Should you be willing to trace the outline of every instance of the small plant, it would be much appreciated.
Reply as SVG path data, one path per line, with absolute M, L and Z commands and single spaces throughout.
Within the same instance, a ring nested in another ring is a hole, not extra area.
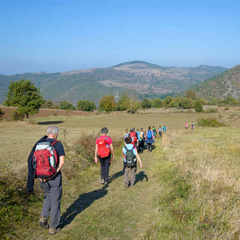
M 212 118 L 207 118 L 209 119 L 199 119 L 198 122 L 198 126 L 203 127 L 222 127 L 227 126 L 224 123 L 220 122 L 216 119 Z
M 203 106 L 200 101 L 198 101 L 194 104 L 194 108 L 196 112 L 203 112 Z

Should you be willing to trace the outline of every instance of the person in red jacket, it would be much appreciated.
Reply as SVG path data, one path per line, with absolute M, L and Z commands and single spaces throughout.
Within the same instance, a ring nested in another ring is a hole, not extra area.
M 101 129 L 101 136 L 96 139 L 95 158 L 96 165 L 99 159 L 101 166 L 101 184 L 108 184 L 109 180 L 109 167 L 112 159 L 113 161 L 114 159 L 114 153 L 113 149 L 112 140 L 107 134 L 108 134 L 108 129 L 104 127 L 104 128 Z
M 137 132 L 136 134 L 135 128 L 133 128 L 130 130 L 130 134 L 129 134 L 132 140 L 132 144 L 136 147 L 137 147 L 138 141 Z

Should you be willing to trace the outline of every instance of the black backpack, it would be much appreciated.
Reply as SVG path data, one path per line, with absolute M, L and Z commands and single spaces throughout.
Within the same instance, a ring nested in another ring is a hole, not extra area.
M 127 167 L 131 168 L 136 167 L 137 159 L 136 160 L 136 155 L 134 153 L 134 147 L 131 149 L 130 150 L 126 147 L 124 147 L 126 151 L 126 167 Z

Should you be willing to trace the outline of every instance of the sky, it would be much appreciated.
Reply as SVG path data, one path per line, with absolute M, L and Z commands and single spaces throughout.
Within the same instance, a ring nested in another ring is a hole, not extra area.
M 39 0 L 11 0 L 9 1 L 1 1 L 0 10 L 0 74 L 11 74 L 29 72 L 59 72 L 98 67 L 107 67 L 128 61 L 139 60 L 146 61 L 163 66 L 191 66 L 206 65 L 230 67 L 240 64 L 240 0 L 203 0 L 199 1 L 187 0 L 169 0 L 165 1 L 155 0 Z

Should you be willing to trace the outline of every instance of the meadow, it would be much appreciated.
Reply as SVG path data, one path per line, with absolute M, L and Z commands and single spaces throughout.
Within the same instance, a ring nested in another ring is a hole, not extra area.
M 38 226 L 39 213 L 41 208 L 42 194 L 36 183 L 36 194 L 28 196 L 24 191 L 27 173 L 27 157 L 35 141 L 45 134 L 46 127 L 51 124 L 57 125 L 60 129 L 59 139 L 64 143 L 67 154 L 65 166 L 63 170 L 64 182 L 64 191 L 62 203 L 62 221 L 63 227 L 57 238 L 62 239 L 138 239 L 142 240 L 159 239 L 239 239 L 239 178 L 240 132 L 238 128 L 240 121 L 239 108 L 225 109 L 223 108 L 214 113 L 166 112 L 154 110 L 132 114 L 115 112 L 109 114 L 99 113 L 79 115 L 61 114 L 45 116 L 39 115 L 25 121 L 0 121 L 0 144 L 5 147 L 0 148 L 0 208 L 1 219 L 0 230 L 3 239 L 54 239 Z M 151 153 L 145 152 L 142 156 L 144 169 L 138 169 L 137 184 L 131 189 L 125 190 L 123 184 L 119 142 L 126 128 L 145 128 L 150 125 L 157 127 L 161 124 L 165 124 L 168 128 L 167 134 L 163 138 L 156 141 L 156 149 Z M 103 189 L 99 184 L 99 167 L 91 164 L 93 154 L 94 138 L 103 126 L 110 128 L 110 134 L 115 139 L 117 156 L 111 167 L 111 184 Z M 203 118 L 215 118 L 227 124 L 226 127 L 214 128 L 198 127 L 194 130 L 184 130 L 184 120 L 196 121 Z M 91 148 L 86 147 L 86 138 Z

